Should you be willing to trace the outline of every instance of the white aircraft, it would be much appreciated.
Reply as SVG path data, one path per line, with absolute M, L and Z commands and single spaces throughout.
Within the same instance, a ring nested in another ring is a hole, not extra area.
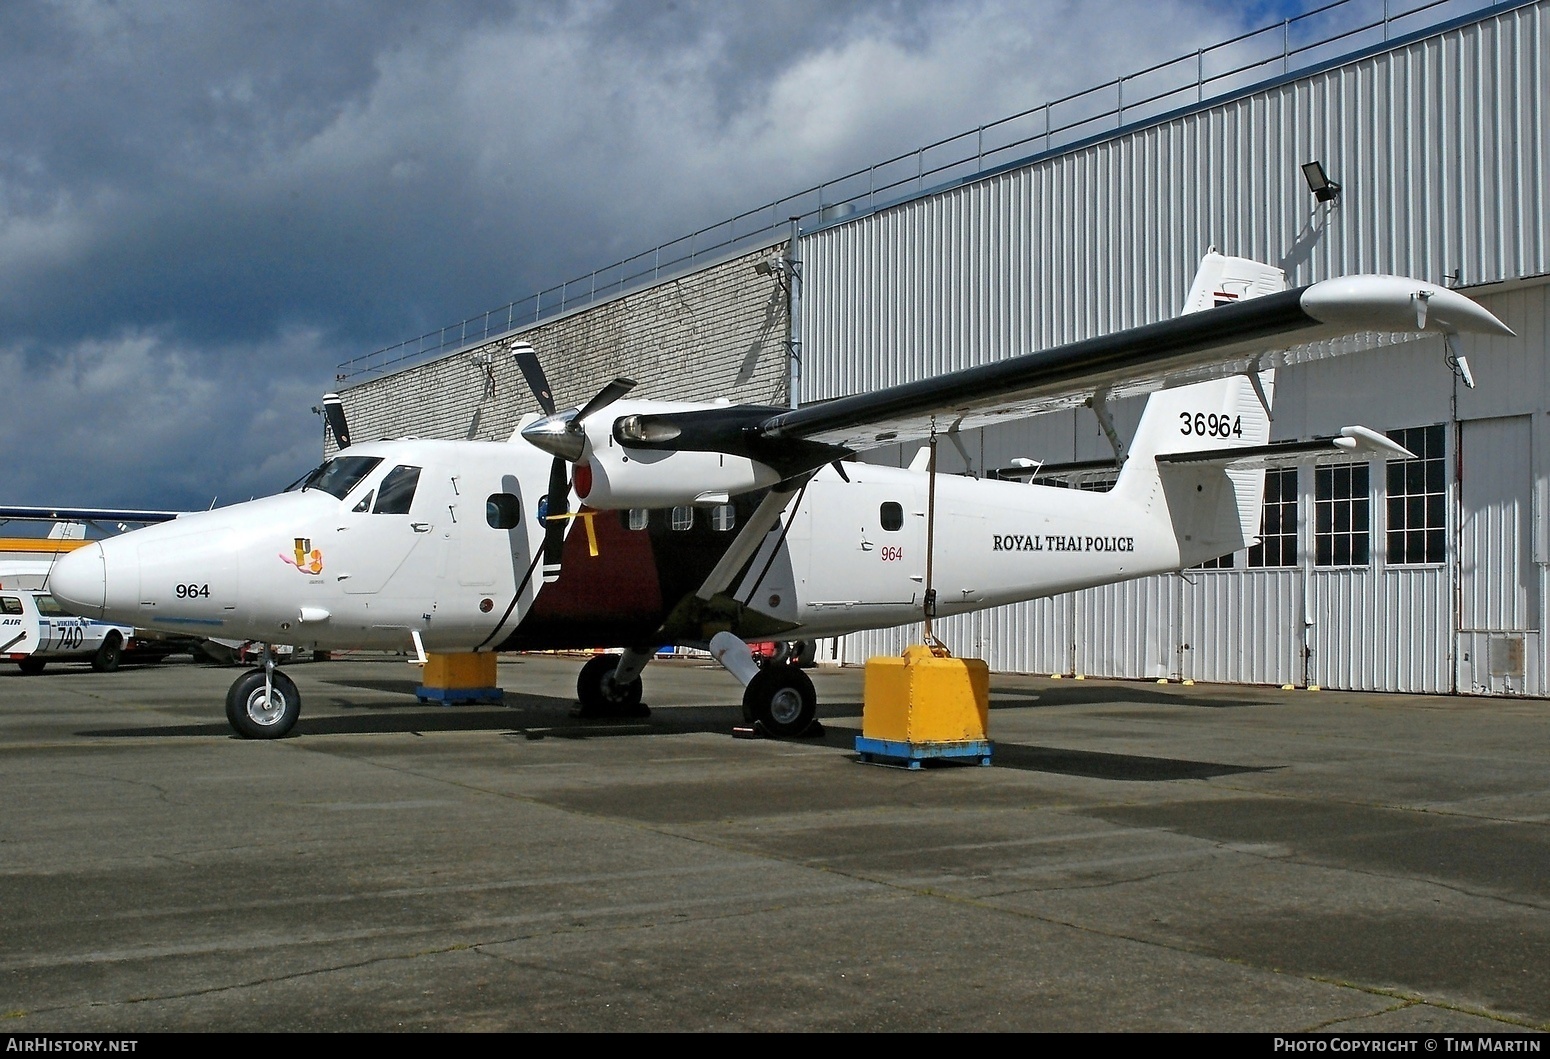
M 1251 545 L 1258 533 L 1265 467 L 1325 453 L 1333 461 L 1411 455 L 1364 427 L 1313 443 L 1269 443 L 1274 368 L 1343 352 L 1348 344 L 1321 341 L 1360 332 L 1441 332 L 1513 333 L 1464 295 L 1410 278 L 1359 275 L 1289 290 L 1279 269 L 1210 252 L 1179 318 L 802 409 L 622 399 L 635 383 L 620 377 L 579 409 L 557 410 L 531 345 L 511 347 L 543 413 L 525 416 L 509 442 L 403 440 L 351 445 L 338 397 L 325 401 L 340 451 L 286 492 L 126 533 L 73 552 L 55 564 L 51 591 L 77 612 L 140 627 L 328 649 L 379 648 L 453 653 L 618 646 L 582 667 L 577 690 L 584 714 L 640 713 L 643 668 L 663 644 L 706 646 L 744 685 L 744 715 L 777 736 L 801 735 L 814 722 L 813 684 L 797 664 L 753 664 L 748 642 L 796 642 L 995 606 L 1188 567 Z M 906 470 L 843 460 L 862 450 L 940 435 L 1084 403 L 1093 408 L 1115 448 L 1118 479 L 1107 493 L 934 473 L 920 461 Z M 269 661 L 237 679 L 227 697 L 227 718 L 243 737 L 278 738 L 293 728 L 301 705 L 295 685 Z M 1112 427 L 1109 400 L 1152 393 L 1128 446 Z

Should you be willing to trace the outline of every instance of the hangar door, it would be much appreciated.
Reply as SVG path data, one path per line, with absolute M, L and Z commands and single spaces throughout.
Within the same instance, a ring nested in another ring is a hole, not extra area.
M 1461 423 L 1460 452 L 1457 682 L 1458 692 L 1521 694 L 1538 690 L 1537 586 L 1531 555 L 1531 498 L 1532 494 L 1531 417 L 1520 416 L 1468 421 Z

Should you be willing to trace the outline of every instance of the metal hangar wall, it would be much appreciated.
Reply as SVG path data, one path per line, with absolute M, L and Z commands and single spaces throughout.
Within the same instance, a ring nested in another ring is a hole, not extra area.
M 1282 440 L 1333 433 L 1351 422 L 1404 434 L 1417 463 L 1299 470 L 1272 482 L 1267 522 L 1276 539 L 1219 567 L 1127 583 L 944 620 L 936 631 L 960 653 L 983 656 L 998 670 L 1288 684 L 1399 691 L 1549 693 L 1544 639 L 1547 455 L 1545 351 L 1550 322 L 1550 230 L 1545 155 L 1550 136 L 1550 50 L 1543 3 L 1513 8 L 1057 152 L 1004 172 L 802 233 L 802 400 L 831 398 L 1146 323 L 1175 314 L 1206 248 L 1280 264 L 1294 285 L 1361 271 L 1413 275 L 1468 290 L 1518 331 L 1518 339 L 1464 342 L 1478 388 L 1461 386 L 1438 339 L 1391 345 L 1358 356 L 1281 372 L 1272 435 Z M 979 474 L 1019 456 L 1056 463 L 1111 455 L 1093 414 L 1081 409 L 982 432 L 939 451 L 947 469 Z M 847 662 L 898 651 L 918 630 L 858 634 L 830 647 Z M 1299 167 L 1317 159 L 1342 189 L 1331 203 L 1315 201 Z

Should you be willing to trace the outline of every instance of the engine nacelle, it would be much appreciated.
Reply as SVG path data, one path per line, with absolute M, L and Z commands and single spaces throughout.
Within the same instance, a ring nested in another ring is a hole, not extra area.
M 576 465 L 574 486 L 578 497 L 591 508 L 611 510 L 725 503 L 732 495 L 774 486 L 782 477 L 770 467 L 745 457 L 716 452 L 686 450 L 628 449 L 611 439 L 590 451 L 586 460 Z

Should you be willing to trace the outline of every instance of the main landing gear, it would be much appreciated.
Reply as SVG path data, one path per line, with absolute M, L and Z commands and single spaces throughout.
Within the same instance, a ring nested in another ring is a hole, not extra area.
M 744 723 L 771 737 L 787 738 L 821 735 L 823 729 L 816 719 L 816 690 L 802 667 L 811 663 L 815 645 L 805 642 L 782 644 L 770 658 L 756 662 L 747 643 L 730 632 L 719 633 L 710 642 L 711 653 L 744 687 L 742 710 Z M 577 694 L 580 705 L 574 715 L 581 718 L 645 718 L 651 713 L 641 702 L 642 686 L 640 675 L 652 656 L 648 651 L 628 650 L 619 655 L 597 655 L 584 665 L 578 677 Z
M 277 669 L 273 651 L 266 645 L 262 653 L 262 666 L 243 673 L 231 686 L 226 697 L 226 714 L 229 722 L 239 736 L 249 739 L 275 739 L 285 736 L 296 723 L 300 709 L 300 697 L 294 681 Z
M 763 730 L 766 735 L 784 738 L 821 734 L 823 729 L 816 721 L 816 692 L 811 680 L 799 665 L 804 656 L 810 658 L 812 652 L 803 645 L 785 646 L 762 666 L 755 661 L 748 644 L 730 632 L 721 632 L 712 638 L 709 646 L 713 657 L 744 685 L 743 714 L 745 722 Z
M 575 715 L 584 718 L 643 718 L 649 716 L 650 708 L 642 704 L 642 682 L 639 676 L 651 658 L 650 652 L 627 650 L 619 655 L 597 655 L 584 665 L 578 678 L 577 693 L 580 706 Z

